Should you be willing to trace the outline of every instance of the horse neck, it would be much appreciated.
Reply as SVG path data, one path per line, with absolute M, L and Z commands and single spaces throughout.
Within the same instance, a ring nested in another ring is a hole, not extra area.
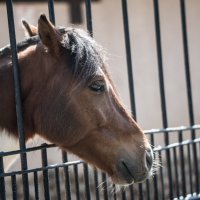
M 12 135 L 16 136 L 18 135 L 17 130 L 16 112 L 15 105 L 14 81 L 13 76 L 13 67 L 11 63 L 11 52 L 9 52 L 5 54 L 7 55 L 0 55 L 0 92 L 1 90 L 0 97 L 0 129 L 4 129 Z M 25 66 L 28 62 L 25 55 L 24 57 L 26 50 L 24 52 L 22 48 L 19 53 L 23 55 L 18 54 L 19 60 L 18 59 L 21 75 L 23 73 Z M 22 100 L 24 100 L 24 95 L 22 95 Z M 29 132 L 31 131 L 26 131 Z
M 0 97 L 0 127 L 1 129 L 5 129 L 9 132 L 14 134 L 15 135 L 17 134 L 17 130 L 16 119 L 15 109 L 14 92 L 14 87 L 12 71 L 12 67 L 10 63 L 11 62 L 11 58 L 10 54 L 8 54 L 0 56 L 0 92 L 1 90 Z

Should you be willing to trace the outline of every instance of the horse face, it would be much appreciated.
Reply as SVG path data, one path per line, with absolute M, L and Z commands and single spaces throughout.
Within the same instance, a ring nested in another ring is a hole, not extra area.
M 100 73 L 95 76 L 94 78 L 84 85 L 80 84 L 71 91 L 70 96 L 70 102 L 68 106 L 71 111 L 70 116 L 76 116 L 75 120 L 71 122 L 71 126 L 73 134 L 71 140 L 72 142 L 69 147 L 67 144 L 65 148 L 71 151 L 90 163 L 98 167 L 108 173 L 112 178 L 115 183 L 124 184 L 143 181 L 150 176 L 153 160 L 153 155 L 149 144 L 143 132 L 121 103 L 118 96 L 115 91 L 112 84 L 107 76 L 103 71 L 106 70 L 99 70 Z
M 72 152 L 93 165 L 107 172 L 112 178 L 115 183 L 122 184 L 126 184 L 143 181 L 150 176 L 152 170 L 153 158 L 153 154 L 149 144 L 142 130 L 123 106 L 109 77 L 104 66 L 104 62 L 94 58 L 98 50 L 94 47 L 95 45 L 93 40 L 81 35 L 77 36 L 79 33 L 75 31 L 73 40 L 76 45 L 71 45 L 70 35 L 68 32 L 68 42 L 65 47 L 71 46 L 71 53 L 68 48 L 66 53 L 60 53 L 63 48 L 62 37 L 43 14 L 39 20 L 38 28 L 39 34 L 43 44 L 46 46 L 45 56 L 48 61 L 47 69 L 54 68 L 54 72 L 50 74 L 54 77 L 49 80 L 48 89 L 43 102 L 39 110 L 36 114 L 36 120 L 35 124 L 41 124 L 36 130 L 46 138 L 63 148 Z M 89 68 L 94 70 L 93 74 L 90 69 L 87 73 L 81 73 L 84 80 L 73 78 L 74 73 L 69 69 L 69 65 L 75 63 L 79 58 L 79 68 L 83 71 Z M 55 63 L 55 67 L 50 67 L 48 63 Z M 77 55 L 82 47 L 82 52 Z M 90 54 L 90 57 L 82 58 Z M 92 64 L 87 60 L 93 60 Z M 84 78 L 90 74 L 89 78 Z M 42 92 L 41 96 L 44 96 L 44 92 Z M 85 48 L 89 48 L 88 52 Z M 77 46 L 78 42 L 80 47 Z M 90 66 L 97 65 L 94 67 Z

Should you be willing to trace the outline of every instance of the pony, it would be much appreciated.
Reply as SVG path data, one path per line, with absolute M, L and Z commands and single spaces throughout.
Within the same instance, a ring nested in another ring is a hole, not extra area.
M 71 152 L 96 167 L 107 173 L 111 178 L 114 183 L 123 185 L 141 182 L 145 180 L 151 176 L 153 169 L 154 155 L 150 145 L 143 131 L 122 103 L 110 76 L 107 71 L 106 54 L 101 46 L 86 32 L 80 29 L 72 28 L 58 29 L 48 20 L 44 14 L 40 14 L 37 27 L 30 25 L 24 20 L 23 23 L 30 37 L 27 43 L 18 48 L 18 59 L 20 71 L 25 135 L 26 140 L 33 137 L 36 133 L 64 150 Z M 11 59 L 11 51 L 8 46 L 0 50 L 0 128 L 6 130 L 10 136 L 18 137 L 15 106 L 14 93 L 13 69 Z

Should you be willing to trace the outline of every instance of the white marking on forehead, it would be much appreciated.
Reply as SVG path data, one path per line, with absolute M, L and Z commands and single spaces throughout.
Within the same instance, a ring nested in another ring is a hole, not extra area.
M 112 85 L 106 75 L 102 69 L 102 68 L 99 67 L 97 71 L 96 70 L 96 75 L 99 76 L 103 76 L 105 80 L 108 90 L 110 90 L 114 92 L 115 94 L 115 91 Z
M 102 76 L 106 77 L 105 74 L 101 68 L 102 67 L 98 67 L 97 71 L 96 72 L 97 77 L 98 76 Z

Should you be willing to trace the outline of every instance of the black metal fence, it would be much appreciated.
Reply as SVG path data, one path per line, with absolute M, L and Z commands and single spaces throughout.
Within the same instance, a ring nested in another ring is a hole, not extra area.
M 200 135 L 200 125 L 195 125 L 191 81 L 190 67 L 188 47 L 185 0 L 180 0 L 180 7 L 183 44 L 188 107 L 190 126 L 184 127 L 168 128 L 168 118 L 166 104 L 165 86 L 163 66 L 163 58 L 160 25 L 159 8 L 159 0 L 153 0 L 156 38 L 157 54 L 160 94 L 162 115 L 163 129 L 146 131 L 152 145 L 155 146 L 154 150 L 162 165 L 152 179 L 148 180 L 142 184 L 128 186 L 124 189 L 118 189 L 118 186 L 113 185 L 105 174 L 89 168 L 83 161 L 68 161 L 68 157 L 66 153 L 62 151 L 62 164 L 48 165 L 48 153 L 49 149 L 56 148 L 54 144 L 50 145 L 45 144 L 30 148 L 26 148 L 24 135 L 22 105 L 21 96 L 19 71 L 17 53 L 17 47 L 15 33 L 15 28 L 13 14 L 12 0 L 6 0 L 11 49 L 12 49 L 12 58 L 14 77 L 17 118 L 20 150 L 5 152 L 0 152 L 0 200 L 11 199 L 85 199 L 132 199 L 176 199 L 193 198 L 199 199 L 200 187 L 199 179 L 200 142 L 199 133 Z M 121 0 L 122 6 L 126 52 L 131 105 L 133 113 L 136 117 L 134 84 L 133 75 L 134 71 L 132 65 L 128 17 L 127 4 L 127 0 Z M 11 155 L 20 155 L 21 163 L 21 171 L 4 172 L 4 158 Z M 39 168 L 29 169 L 27 163 L 27 155 L 34 151 L 41 152 L 42 167 Z M 91 0 L 85 0 L 85 4 L 88 30 L 93 36 L 91 5 Z M 54 0 L 48 0 L 49 12 L 49 18 L 55 25 Z M 158 137 L 163 138 L 165 146 L 159 146 L 157 139 Z M 171 139 L 176 134 L 176 142 L 170 143 Z M 8 191 L 10 191 L 11 196 L 8 196 Z M 29 189 L 32 184 L 33 189 Z M 23 184 L 23 191 L 21 186 Z

